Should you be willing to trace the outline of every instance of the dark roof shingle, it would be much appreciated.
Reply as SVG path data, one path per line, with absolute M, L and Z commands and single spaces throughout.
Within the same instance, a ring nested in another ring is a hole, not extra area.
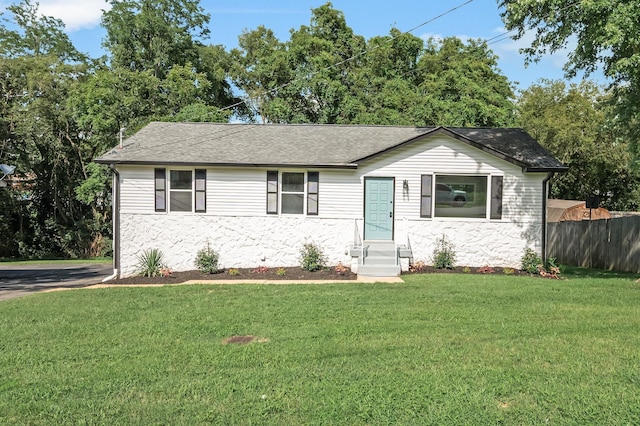
M 124 142 L 123 148 L 115 148 L 96 159 L 98 163 L 135 164 L 246 165 L 267 166 L 356 167 L 358 162 L 409 143 L 417 138 L 440 131 L 520 166 L 529 171 L 561 171 L 566 168 L 522 129 L 483 129 L 461 128 L 340 125 L 274 125 L 152 122 Z

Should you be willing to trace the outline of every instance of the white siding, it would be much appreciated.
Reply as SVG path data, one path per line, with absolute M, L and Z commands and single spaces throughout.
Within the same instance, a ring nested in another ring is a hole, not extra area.
M 154 180 L 154 167 L 142 166 L 118 166 L 118 171 L 120 175 L 120 188 L 121 192 L 120 209 L 120 213 L 155 213 Z
M 207 192 L 208 214 L 228 216 L 266 216 L 266 169 L 250 169 L 214 168 L 208 170 L 207 176 L 208 180 Z
M 364 176 L 387 176 L 396 178 L 396 192 L 395 219 L 411 219 L 420 217 L 421 174 L 456 174 L 498 176 L 504 176 L 503 197 L 503 220 L 537 220 L 541 213 L 534 213 L 528 206 L 535 201 L 532 197 L 540 197 L 541 183 L 534 188 L 536 180 L 541 181 L 544 176 L 529 177 L 524 175 L 519 167 L 493 156 L 462 142 L 442 136 L 434 138 L 427 138 L 423 141 L 417 142 L 372 159 L 361 166 L 358 172 Z M 409 189 L 408 194 L 403 192 L 403 180 L 408 180 Z M 472 219 L 476 222 L 480 219 Z
M 198 248 L 210 240 L 220 249 L 223 266 L 257 266 L 261 262 L 273 266 L 297 265 L 301 245 L 308 240 L 320 241 L 332 262 L 344 261 L 344 247 L 353 241 L 354 232 L 363 233 L 364 180 L 366 176 L 395 177 L 395 209 L 394 238 L 399 244 L 410 243 L 416 259 L 429 261 L 436 240 L 444 234 L 453 241 L 457 251 L 459 264 L 474 266 L 490 265 L 516 267 L 525 247 L 540 248 L 542 209 L 542 183 L 546 173 L 524 174 L 519 167 L 457 140 L 442 135 L 418 141 L 363 162 L 357 170 L 311 169 L 319 172 L 319 215 L 266 215 L 266 171 L 276 169 L 207 167 L 207 213 L 155 213 L 154 208 L 154 166 L 120 166 L 122 230 L 122 269 L 131 273 L 134 256 L 145 248 L 157 247 L 163 249 L 171 266 L 177 269 L 192 268 L 191 260 Z M 503 177 L 503 208 L 501 220 L 461 218 L 420 218 L 421 178 L 423 174 L 465 174 Z M 409 192 L 403 192 L 403 180 L 408 182 Z
M 363 189 L 358 171 L 354 170 L 342 171 L 344 170 L 320 170 L 319 176 L 320 180 L 319 189 L 319 216 L 325 218 L 349 218 L 354 219 L 362 217 L 363 203 Z

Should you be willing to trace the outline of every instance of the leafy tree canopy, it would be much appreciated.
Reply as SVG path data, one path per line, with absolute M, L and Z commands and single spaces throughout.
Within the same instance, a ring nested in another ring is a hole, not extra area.
M 640 202 L 640 174 L 630 166 L 630 155 L 628 146 L 607 123 L 610 95 L 593 83 L 589 82 L 568 86 L 562 81 L 543 80 L 524 91 L 519 98 L 518 107 L 518 124 L 535 138 L 569 168 L 568 172 L 558 175 L 552 180 L 551 193 L 552 198 L 576 199 L 581 200 L 590 195 L 599 195 L 605 207 L 615 210 L 636 209 Z
M 605 75 L 612 79 L 613 83 L 617 123 L 632 136 L 632 140 L 637 140 L 640 134 L 640 66 L 640 0 L 577 0 L 568 2 L 564 0 L 500 0 L 499 5 L 504 8 L 502 16 L 508 30 L 517 30 L 516 38 L 522 38 L 530 29 L 535 31 L 535 37 L 528 48 L 523 49 L 528 61 L 535 61 L 548 51 L 554 52 L 564 48 L 575 40 L 576 46 L 566 59 L 565 70 L 569 76 L 575 76 L 578 71 L 592 72 L 602 65 Z
M 122 67 L 135 71 L 151 71 L 156 78 L 163 78 L 174 65 L 194 64 L 197 60 L 199 47 L 203 46 L 203 40 L 209 33 L 207 27 L 210 17 L 199 5 L 198 0 L 108 0 L 112 8 L 103 14 L 102 23 L 107 32 L 104 46 L 111 52 L 111 62 L 114 67 Z
M 299 123 L 340 123 L 471 126 L 504 126 L 513 121 L 512 86 L 497 68 L 497 57 L 480 41 L 463 42 L 455 38 L 425 42 L 418 37 L 392 29 L 389 35 L 366 40 L 352 31 L 342 13 L 328 3 L 313 10 L 310 24 L 291 31 L 290 39 L 285 42 L 278 40 L 270 29 L 261 27 L 240 35 L 239 47 L 231 53 L 237 64 L 232 70 L 232 80 L 247 94 L 254 113 L 266 122 Z

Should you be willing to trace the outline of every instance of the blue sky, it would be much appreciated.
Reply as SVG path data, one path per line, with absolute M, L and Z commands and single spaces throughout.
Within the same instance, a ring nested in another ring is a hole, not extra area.
M 368 38 L 379 35 L 386 35 L 392 27 L 407 31 L 431 20 L 411 33 L 422 38 L 454 36 L 465 38 L 497 39 L 489 41 L 489 46 L 499 57 L 498 68 L 520 89 L 524 89 L 541 78 L 552 79 L 563 78 L 562 66 L 569 51 L 558 52 L 544 57 L 539 63 L 524 67 L 524 58 L 517 50 L 527 45 L 526 39 L 517 41 L 498 36 L 505 33 L 496 0 L 472 0 L 466 5 L 467 0 L 332 0 L 333 7 L 344 13 L 348 25 L 358 34 Z M 209 44 L 222 44 L 229 50 L 237 45 L 237 39 L 243 30 L 252 30 L 261 24 L 273 30 L 282 42 L 288 39 L 290 29 L 309 24 L 312 8 L 321 6 L 326 0 L 201 0 L 200 5 L 211 15 Z M 39 0 L 41 10 L 44 14 L 58 17 L 65 22 L 69 36 L 78 49 L 95 57 L 104 54 L 101 44 L 105 32 L 99 27 L 101 10 L 109 6 L 104 0 Z M 590 75 L 593 80 L 605 82 L 601 73 Z M 0 6 L 2 10 L 11 2 L 0 0 Z

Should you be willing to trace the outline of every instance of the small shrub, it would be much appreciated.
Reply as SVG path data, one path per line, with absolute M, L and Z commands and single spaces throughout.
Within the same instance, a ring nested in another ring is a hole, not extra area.
M 252 273 L 262 273 L 260 274 L 267 273 L 269 270 L 269 268 L 265 266 L 260 266 L 252 270 Z
M 336 265 L 334 270 L 337 275 L 342 275 L 346 274 L 349 270 L 349 268 L 340 262 L 338 265 Z
M 303 247 L 301 254 L 301 265 L 302 269 L 311 272 L 317 271 L 326 268 L 326 258 L 319 247 L 313 243 L 306 243 Z
M 409 267 L 409 271 L 412 272 L 421 272 L 425 270 L 426 266 L 426 264 L 422 261 L 415 261 L 417 262 L 413 262 Z
M 467 274 L 471 272 L 471 268 L 467 266 L 465 266 L 462 270 L 463 273 L 467 273 Z
M 507 267 L 503 268 L 503 273 L 506 275 L 513 275 L 515 272 L 516 271 L 512 268 Z
M 236 268 L 229 268 L 228 270 L 228 274 L 231 276 L 236 276 L 240 274 L 240 271 Z
M 544 277 L 559 279 L 560 270 L 560 266 L 556 262 L 556 258 L 548 258 L 546 267 L 543 267 L 543 265 L 538 265 L 538 270 L 540 275 Z
M 142 276 L 146 277 L 150 277 L 161 276 L 162 274 L 161 270 L 165 267 L 164 262 L 164 258 L 163 254 L 160 250 L 156 249 L 148 249 L 138 256 L 137 270 Z
M 281 267 L 276 270 L 276 275 L 279 276 L 285 276 L 286 274 L 286 269 Z
M 494 273 L 496 271 L 491 267 L 486 265 L 478 269 L 478 271 L 479 273 L 488 274 Z
M 167 267 L 162 267 L 164 268 L 160 268 L 160 275 L 163 277 L 167 277 L 171 275 L 172 274 L 172 270 L 171 269 Z
M 448 241 L 444 233 L 441 238 L 437 240 L 436 245 L 433 254 L 433 264 L 434 268 L 439 269 L 453 269 L 455 263 L 456 255 L 454 247 L 452 243 Z
M 195 261 L 196 268 L 201 271 L 205 273 L 212 274 L 218 272 L 218 264 L 219 256 L 217 252 L 210 247 L 209 243 L 207 243 L 207 247 L 202 249 L 198 251 Z
M 530 248 L 526 248 L 524 254 L 521 259 L 521 269 L 526 272 L 530 274 L 538 274 L 540 269 L 537 267 L 542 265 L 542 260 L 540 256 L 534 251 Z

